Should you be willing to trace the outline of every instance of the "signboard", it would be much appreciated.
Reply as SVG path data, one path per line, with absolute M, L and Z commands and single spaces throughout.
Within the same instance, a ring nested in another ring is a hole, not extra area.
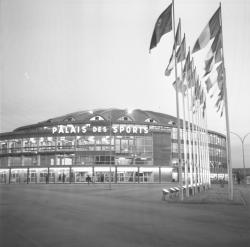
M 98 133 L 109 134 L 109 127 L 107 126 L 91 126 L 91 124 L 79 125 L 67 124 L 69 125 L 63 125 L 53 126 L 52 129 L 52 133 L 53 135 L 58 134 L 83 134 L 89 132 L 94 133 Z M 111 133 L 116 134 L 147 134 L 149 131 L 147 126 L 124 125 L 123 125 L 114 125 L 116 126 L 111 126 Z

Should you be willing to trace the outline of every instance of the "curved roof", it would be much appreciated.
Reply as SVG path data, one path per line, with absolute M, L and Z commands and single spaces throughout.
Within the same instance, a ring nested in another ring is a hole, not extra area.
M 80 111 L 53 118 L 40 122 L 36 124 L 20 127 L 14 130 L 16 132 L 30 129 L 38 127 L 56 124 L 79 123 L 85 123 L 91 121 L 94 117 L 98 117 L 102 120 L 110 122 L 110 118 L 113 123 L 118 123 L 123 121 L 119 120 L 123 117 L 127 117 L 128 121 L 139 124 L 147 123 L 148 125 L 151 122 L 158 125 L 172 125 L 172 123 L 176 121 L 175 117 L 165 114 L 156 112 L 137 109 L 133 110 L 134 111 L 129 112 L 125 109 L 120 109 L 112 108 L 110 109 L 102 109 L 92 110 Z
M 96 117 L 105 124 L 106 122 L 110 123 L 110 117 L 112 123 L 129 123 L 153 125 L 166 126 L 171 126 L 175 125 L 177 121 L 176 117 L 170 115 L 157 112 L 138 109 L 135 109 L 131 111 L 124 109 L 111 108 L 109 109 L 100 109 L 80 111 L 49 119 L 38 123 L 17 128 L 13 132 L 5 133 L 0 134 L 0 136 L 9 135 L 19 134 L 23 134 L 31 132 L 40 132 L 39 128 L 43 127 L 64 124 L 79 124 L 83 123 L 85 124 L 96 118 Z M 208 131 L 216 134 L 224 137 L 224 135 L 213 131 Z M 183 126 L 183 121 L 180 119 L 180 125 Z

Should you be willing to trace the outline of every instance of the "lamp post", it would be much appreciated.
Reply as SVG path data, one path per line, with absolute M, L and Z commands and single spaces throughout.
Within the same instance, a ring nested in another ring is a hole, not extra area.
M 243 167 L 244 171 L 243 169 L 245 184 L 246 182 L 246 172 L 245 161 L 244 146 L 244 142 L 246 138 L 250 133 L 250 132 L 246 134 L 245 134 L 243 138 L 241 136 L 234 132 L 231 131 L 229 131 L 240 139 L 242 145 L 242 149 L 243 163 Z

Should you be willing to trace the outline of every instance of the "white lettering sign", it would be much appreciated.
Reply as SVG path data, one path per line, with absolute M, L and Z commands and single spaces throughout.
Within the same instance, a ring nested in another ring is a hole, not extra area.
M 52 134 L 76 134 L 87 133 L 87 131 L 89 131 L 93 133 L 107 133 L 109 129 L 109 127 L 105 126 L 92 126 L 91 128 L 90 124 L 84 125 L 83 126 L 75 125 L 69 124 L 71 125 L 63 125 L 53 126 L 52 129 Z M 147 134 L 149 131 L 147 126 L 131 126 L 122 125 L 118 126 L 112 126 L 112 133 L 115 134 Z

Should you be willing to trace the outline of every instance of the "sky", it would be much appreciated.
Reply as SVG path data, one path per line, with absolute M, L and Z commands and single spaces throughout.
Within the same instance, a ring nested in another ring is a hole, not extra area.
M 171 32 L 163 36 L 158 46 L 149 53 L 149 46 L 155 23 L 160 14 L 167 8 L 171 1 L 167 0 L 14 0 L 0 0 L 0 132 L 6 132 L 11 131 L 18 127 L 39 122 L 51 118 L 72 112 L 90 109 L 105 108 L 139 109 L 156 111 L 176 116 L 175 92 L 172 86 L 173 76 L 165 77 L 164 72 L 171 54 L 173 43 L 173 33 Z M 250 84 L 248 80 L 250 49 L 250 0 L 225 0 L 220 2 L 222 7 L 222 26 L 228 100 L 230 130 L 242 136 L 250 132 L 250 114 L 247 109 L 250 105 Z M 181 17 L 182 29 L 186 36 L 187 45 L 192 48 L 199 35 L 213 14 L 219 6 L 219 0 L 175 0 L 175 17 L 176 23 Z M 225 118 L 218 115 L 214 106 L 215 102 L 209 98 L 207 106 L 208 118 L 208 128 L 218 132 L 226 133 Z M 242 167 L 241 141 L 237 136 L 231 134 L 232 156 L 232 167 Z M 204 57 L 209 48 L 210 43 L 206 48 L 195 54 L 194 59 L 198 68 L 202 68 Z M 246 166 L 250 168 L 250 134 L 245 140 L 245 152 Z

